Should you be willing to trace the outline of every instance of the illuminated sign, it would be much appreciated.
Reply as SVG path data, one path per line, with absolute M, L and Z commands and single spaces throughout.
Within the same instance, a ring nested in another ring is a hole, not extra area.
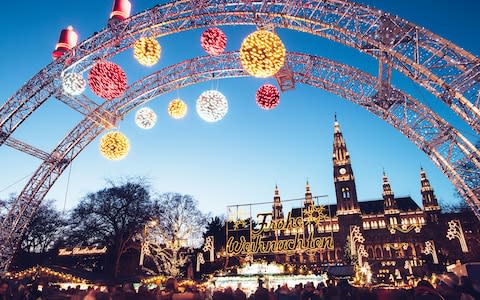
M 257 219 L 256 226 L 249 225 L 248 234 L 241 234 L 242 229 L 244 233 L 247 223 L 244 219 L 233 222 L 233 230 L 227 230 L 227 239 L 226 252 L 228 256 L 263 254 L 283 254 L 303 252 L 311 252 L 334 249 L 333 236 L 320 236 L 314 234 L 314 229 L 327 219 L 324 206 L 310 206 L 302 211 L 302 216 L 293 218 L 290 212 L 286 218 L 273 219 L 271 212 L 258 214 Z M 228 231 L 240 233 L 228 236 Z
M 59 250 L 58 256 L 67 256 L 88 255 L 92 255 L 105 254 L 107 251 L 107 247 L 100 248 L 96 247 L 86 247 L 82 248 L 78 247 L 74 247 L 73 249 L 61 248 Z

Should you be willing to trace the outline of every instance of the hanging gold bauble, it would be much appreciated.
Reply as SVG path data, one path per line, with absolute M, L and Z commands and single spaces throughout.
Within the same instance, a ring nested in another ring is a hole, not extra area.
M 187 106 L 185 102 L 180 99 L 174 99 L 169 103 L 168 108 L 168 112 L 171 117 L 175 119 L 181 119 L 186 116 L 187 110 Z
M 281 69 L 285 62 L 286 50 L 280 38 L 273 32 L 265 30 L 257 30 L 246 37 L 242 43 L 240 51 L 240 57 L 241 63 L 247 73 L 256 77 L 269 77 L 274 75 Z
M 147 66 L 151 66 L 157 63 L 160 58 L 161 52 L 161 48 L 159 42 L 154 38 L 148 38 L 142 37 L 134 43 L 133 47 L 135 59 L 141 64 Z
M 111 131 L 103 136 L 100 141 L 100 151 L 103 156 L 110 160 L 120 160 L 126 157 L 129 151 L 129 141 L 125 135 L 118 131 Z

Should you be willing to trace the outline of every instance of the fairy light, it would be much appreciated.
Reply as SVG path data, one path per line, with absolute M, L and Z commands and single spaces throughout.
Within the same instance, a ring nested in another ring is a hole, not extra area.
M 157 116 L 155 112 L 151 109 L 147 107 L 144 107 L 137 111 L 135 115 L 135 122 L 137 126 L 143 129 L 150 129 L 154 127 L 156 123 L 157 119 Z
M 279 104 L 280 100 L 280 94 L 277 88 L 274 86 L 270 84 L 265 84 L 259 88 L 256 93 L 256 102 L 260 108 L 267 110 L 270 110 L 274 108 Z
M 256 77 L 269 77 L 275 75 L 285 63 L 286 50 L 280 38 L 273 32 L 265 30 L 257 30 L 246 37 L 242 43 L 240 51 L 240 57 L 241 63 L 247 73 Z
M 223 53 L 226 48 L 227 38 L 224 32 L 218 28 L 214 27 L 215 28 L 209 28 L 202 33 L 201 38 L 201 45 L 204 50 L 209 54 L 214 56 Z
M 127 78 L 125 72 L 117 65 L 111 62 L 104 61 L 100 61 L 95 64 L 92 68 L 89 73 L 88 80 L 90 87 L 94 93 L 98 96 L 107 100 L 112 100 L 116 98 L 121 96 L 125 91 L 127 87 Z
M 134 58 L 141 64 L 147 66 L 152 66 L 158 62 L 160 58 L 161 52 L 161 47 L 157 40 L 151 37 L 149 38 L 142 37 L 134 43 L 133 48 L 134 54 Z
M 228 103 L 224 95 L 218 91 L 214 90 L 210 90 L 202 93 L 199 97 L 196 104 L 197 113 L 202 119 L 208 122 L 215 122 L 219 121 L 224 118 L 228 111 Z
M 180 119 L 184 118 L 187 113 L 187 106 L 185 102 L 180 99 L 174 99 L 169 103 L 168 108 L 168 112 L 171 117 L 175 119 Z
M 125 135 L 118 131 L 111 131 L 103 136 L 100 141 L 100 151 L 103 156 L 110 160 L 120 160 L 126 157 L 129 151 L 129 141 Z
M 86 87 L 86 81 L 83 77 L 82 74 L 73 72 L 71 73 L 67 73 L 62 76 L 62 87 L 64 92 L 69 95 L 75 96 L 79 95 L 83 93 Z

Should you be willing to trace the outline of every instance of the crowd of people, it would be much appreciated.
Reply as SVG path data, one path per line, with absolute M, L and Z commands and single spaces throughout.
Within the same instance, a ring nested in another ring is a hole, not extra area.
M 315 285 L 310 282 L 290 288 L 286 285 L 268 289 L 263 286 L 263 282 L 259 280 L 258 288 L 254 291 L 245 293 L 240 285 L 235 288 L 218 289 L 193 286 L 187 286 L 180 289 L 176 279 L 172 278 L 168 279 L 161 288 L 150 289 L 145 285 L 141 285 L 136 291 L 131 283 L 120 286 L 102 287 L 91 287 L 82 291 L 79 286 L 63 290 L 56 286 L 44 285 L 41 290 L 36 283 L 26 285 L 4 281 L 0 281 L 0 300 L 61 300 L 65 299 L 78 300 L 344 300 L 458 300 L 480 300 L 480 286 L 471 283 L 468 278 L 458 278 L 446 275 L 439 277 L 435 288 L 429 281 L 421 280 L 414 289 L 389 288 L 359 288 L 351 286 L 346 280 L 339 281 L 336 285 L 328 286 L 321 284 Z

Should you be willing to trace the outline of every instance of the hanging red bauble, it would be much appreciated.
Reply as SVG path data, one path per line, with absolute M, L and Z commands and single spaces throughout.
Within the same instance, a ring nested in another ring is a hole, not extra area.
M 277 88 L 274 86 L 270 84 L 265 84 L 258 89 L 256 93 L 256 101 L 257 103 L 262 109 L 269 110 L 274 108 L 279 104 L 280 100 L 280 94 Z
M 98 96 L 105 99 L 110 100 L 121 96 L 125 91 L 127 87 L 127 78 L 125 72 L 117 65 L 111 62 L 103 61 L 96 63 L 92 68 L 89 73 L 88 79 L 89 85 L 92 91 Z
M 213 55 L 218 55 L 224 52 L 225 48 L 226 48 L 227 38 L 224 32 L 218 28 L 210 28 L 204 31 L 201 36 L 201 46 L 208 54 Z

